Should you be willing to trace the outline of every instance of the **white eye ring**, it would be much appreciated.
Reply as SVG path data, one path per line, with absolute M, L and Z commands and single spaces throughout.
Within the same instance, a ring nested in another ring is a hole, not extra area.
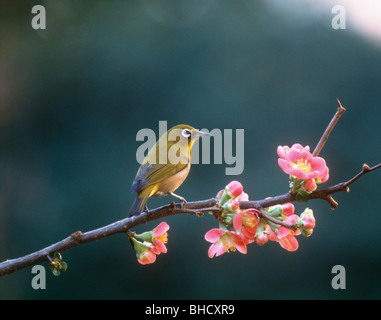
M 191 132 L 187 129 L 183 129 L 182 132 L 182 136 L 186 138 L 189 138 L 191 136 Z

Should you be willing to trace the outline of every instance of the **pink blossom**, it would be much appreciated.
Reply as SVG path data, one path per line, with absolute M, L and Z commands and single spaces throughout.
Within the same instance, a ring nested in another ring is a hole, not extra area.
M 267 226 L 265 230 L 268 234 L 268 239 L 272 241 L 278 241 L 282 248 L 283 248 L 289 251 L 294 251 L 298 249 L 298 242 L 294 235 L 300 235 L 300 230 L 294 231 L 290 229 L 283 226 L 280 226 L 277 230 L 277 234 L 275 234 L 273 230 L 268 226 Z M 284 221 L 286 223 L 291 225 L 295 223 L 299 218 L 297 215 L 292 215 L 287 217 Z
M 166 253 L 167 249 L 165 245 L 168 241 L 168 236 L 167 231 L 169 230 L 169 226 L 166 222 L 162 222 L 154 229 L 152 239 L 153 237 L 153 246 L 154 246 L 152 250 L 155 254 Z
M 280 146 L 276 149 L 279 156 L 278 163 L 281 168 L 284 172 L 293 176 L 300 179 L 312 179 L 318 178 L 325 177 L 327 172 L 327 168 L 326 163 L 324 159 L 320 157 L 313 157 L 309 151 L 309 147 L 304 147 L 299 144 L 295 144 L 290 148 L 286 146 L 282 147 Z
M 300 230 L 294 231 L 286 227 L 282 226 L 281 225 L 278 229 L 277 234 L 277 240 L 283 248 L 289 251 L 296 251 L 298 248 L 298 242 L 294 236 L 294 235 L 298 235 L 300 234 Z M 291 225 L 295 223 L 299 218 L 297 215 L 291 215 L 284 220 L 284 222 Z
M 216 228 L 215 228 L 208 231 L 205 235 L 205 240 L 212 243 L 208 251 L 208 255 L 211 259 L 215 256 L 219 256 L 226 252 L 229 252 L 229 250 L 233 251 L 237 250 L 245 255 L 247 251 L 246 245 L 240 236 L 234 232 Z
M 259 210 L 253 209 L 246 209 L 248 210 L 241 211 L 235 215 L 233 219 L 233 223 L 234 229 L 238 231 L 242 234 L 243 234 L 244 238 L 243 240 L 247 243 L 253 242 L 254 241 L 255 233 L 259 223 L 259 219 L 258 214 L 260 214 Z

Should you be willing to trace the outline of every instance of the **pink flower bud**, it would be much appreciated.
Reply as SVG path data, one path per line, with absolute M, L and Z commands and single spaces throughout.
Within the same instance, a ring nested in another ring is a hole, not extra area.
M 139 255 L 137 255 L 138 261 L 139 263 L 143 265 L 148 264 L 154 263 L 156 259 L 156 255 L 151 251 L 147 251 L 149 250 L 143 252 Z
M 300 218 L 302 222 L 302 225 L 304 229 L 314 229 L 316 222 L 315 218 L 314 217 L 312 209 L 306 208 L 302 214 L 301 214 Z
M 309 191 L 313 191 L 316 190 L 317 186 L 316 181 L 315 183 L 315 179 L 309 179 L 307 180 L 306 180 L 304 184 L 304 188 L 305 190 L 311 192 Z
M 224 189 L 222 194 L 219 192 L 216 197 L 220 196 L 219 204 L 223 204 L 229 200 L 230 199 L 235 198 L 241 195 L 243 191 L 243 187 L 241 183 L 237 181 L 231 181 Z
M 261 246 L 262 246 L 266 243 L 268 242 L 268 234 L 264 231 L 260 232 L 256 237 L 256 243 Z
M 155 247 L 150 243 L 145 241 L 141 242 L 135 239 L 135 237 L 132 237 L 131 239 L 135 250 L 137 259 L 139 263 L 143 265 L 148 264 L 154 263 L 156 259 L 156 256 L 152 249 Z
M 237 197 L 243 192 L 243 188 L 242 184 L 238 181 L 231 181 L 225 188 L 225 189 L 231 197 Z
M 282 204 L 282 210 L 283 208 L 282 214 L 287 217 L 293 215 L 295 210 L 295 208 L 293 204 L 291 203 L 284 203 L 286 204 Z

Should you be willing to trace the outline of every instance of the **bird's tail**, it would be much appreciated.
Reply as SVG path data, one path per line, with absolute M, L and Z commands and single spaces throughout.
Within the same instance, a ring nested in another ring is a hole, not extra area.
M 134 216 L 136 216 L 140 214 L 141 213 L 146 202 L 144 198 L 137 197 L 134 202 L 130 210 L 128 215 L 129 217 Z

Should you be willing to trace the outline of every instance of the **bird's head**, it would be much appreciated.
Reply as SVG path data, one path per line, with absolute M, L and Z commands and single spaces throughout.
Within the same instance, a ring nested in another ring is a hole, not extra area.
M 193 145 L 199 138 L 212 135 L 208 132 L 200 131 L 188 125 L 184 124 L 180 124 L 175 126 L 167 131 L 167 135 L 168 147 L 169 148 L 175 144 L 182 150 L 186 151 L 189 155 Z
M 187 147 L 189 152 L 193 145 L 195 141 L 196 141 L 200 138 L 206 136 L 210 136 L 212 135 L 208 132 L 200 131 L 188 125 L 180 124 L 168 130 L 168 135 L 167 136 L 168 142 L 169 144 L 173 144 L 178 143 L 182 149 L 182 147 Z

